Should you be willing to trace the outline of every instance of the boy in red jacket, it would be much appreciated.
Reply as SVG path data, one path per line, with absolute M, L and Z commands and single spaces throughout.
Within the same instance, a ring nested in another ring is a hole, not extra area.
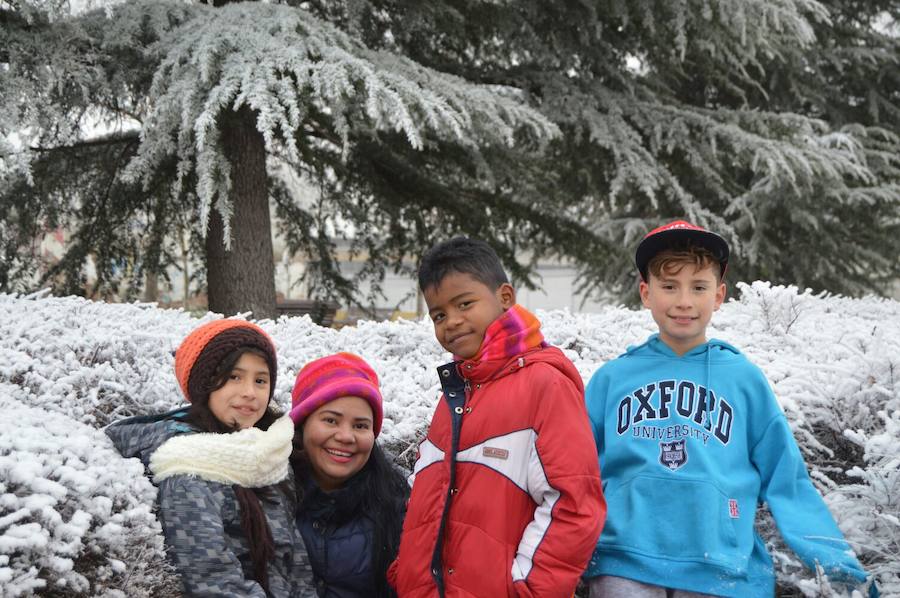
M 412 487 L 398 555 L 387 576 L 401 598 L 434 597 L 571 597 L 601 532 L 606 511 L 601 489 L 596 450 L 584 404 L 582 380 L 570 360 L 543 340 L 538 320 L 518 304 L 496 253 L 483 241 L 456 238 L 433 247 L 422 259 L 418 278 L 440 345 L 453 354 L 454 361 L 438 368 L 443 392 L 410 478 Z

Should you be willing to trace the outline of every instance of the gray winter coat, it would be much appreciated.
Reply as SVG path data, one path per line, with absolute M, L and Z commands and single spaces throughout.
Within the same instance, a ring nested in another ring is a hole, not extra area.
M 176 475 L 162 480 L 158 489 L 159 519 L 162 525 L 170 557 L 181 576 L 185 593 L 191 596 L 248 596 L 266 598 L 266 592 L 253 578 L 249 546 L 241 528 L 239 504 L 232 486 L 185 475 Z M 291 502 L 279 486 L 271 486 L 261 497 L 260 503 L 267 517 L 275 545 L 275 554 L 268 567 L 270 597 L 315 597 L 311 568 L 303 540 L 296 526 Z M 139 457 L 147 469 L 152 453 L 168 439 L 179 434 L 189 434 L 197 431 L 181 420 L 186 413 L 186 408 L 161 415 L 131 418 L 111 425 L 105 431 L 123 457 Z

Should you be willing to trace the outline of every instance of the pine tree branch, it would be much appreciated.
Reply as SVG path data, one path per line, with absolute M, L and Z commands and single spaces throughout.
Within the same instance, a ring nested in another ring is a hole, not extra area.
M 45 153 L 66 152 L 85 148 L 111 146 L 122 144 L 131 144 L 140 141 L 140 131 L 129 131 L 88 139 L 70 144 L 47 147 L 43 146 L 30 146 L 29 149 L 34 152 Z

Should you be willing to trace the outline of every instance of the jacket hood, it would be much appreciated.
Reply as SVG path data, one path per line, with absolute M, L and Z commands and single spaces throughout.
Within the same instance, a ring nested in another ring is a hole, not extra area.
M 571 360 L 566 357 L 558 347 L 548 346 L 534 349 L 509 358 L 478 362 L 466 361 L 457 363 L 463 377 L 477 383 L 498 379 L 516 372 L 521 369 L 537 363 L 543 363 L 555 368 L 575 383 L 577 388 L 583 391 L 583 380 Z
M 159 447 L 171 437 L 181 434 L 197 432 L 197 431 L 183 420 L 189 408 L 185 407 L 165 413 L 156 415 L 132 417 L 109 425 L 104 431 L 120 454 L 127 458 L 140 458 L 145 467 L 149 467 L 150 457 Z
M 654 355 L 696 361 L 709 360 L 714 363 L 718 361 L 729 361 L 743 354 L 732 345 L 719 339 L 711 339 L 680 356 L 676 353 L 663 341 L 659 337 L 659 333 L 651 335 L 643 344 L 629 346 L 623 355 L 644 356 Z

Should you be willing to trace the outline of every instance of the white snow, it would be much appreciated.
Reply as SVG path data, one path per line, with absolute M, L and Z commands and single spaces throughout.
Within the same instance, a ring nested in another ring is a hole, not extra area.
M 139 462 L 120 458 L 99 428 L 127 416 L 167 410 L 183 404 L 173 371 L 173 351 L 192 328 L 219 315 L 209 314 L 198 320 L 187 313 L 143 304 L 106 304 L 39 294 L 27 297 L 0 294 L 0 596 L 22 596 L 56 589 L 84 595 L 149 596 L 173 578 L 164 564 L 162 538 L 152 509 L 155 493 Z M 728 302 L 714 318 L 709 334 L 735 344 L 766 372 L 787 415 L 814 479 L 844 532 L 869 571 L 877 575 L 882 596 L 900 596 L 900 372 L 900 303 L 886 299 L 827 297 L 759 282 L 740 286 L 737 299 Z M 437 344 L 428 321 L 363 322 L 356 328 L 323 329 L 304 317 L 257 322 L 274 338 L 279 358 L 275 400 L 287 408 L 294 376 L 311 359 L 339 351 L 355 352 L 368 360 L 379 374 L 386 403 L 382 442 L 408 465 L 431 416 L 439 392 L 435 367 L 449 359 Z M 586 381 L 599 366 L 656 330 L 648 312 L 611 307 L 599 313 L 538 312 L 547 341 L 564 349 Z M 823 578 L 805 569 L 778 538 L 765 514 L 760 519 L 783 586 L 805 595 L 850 595 L 845 588 L 829 588 Z

